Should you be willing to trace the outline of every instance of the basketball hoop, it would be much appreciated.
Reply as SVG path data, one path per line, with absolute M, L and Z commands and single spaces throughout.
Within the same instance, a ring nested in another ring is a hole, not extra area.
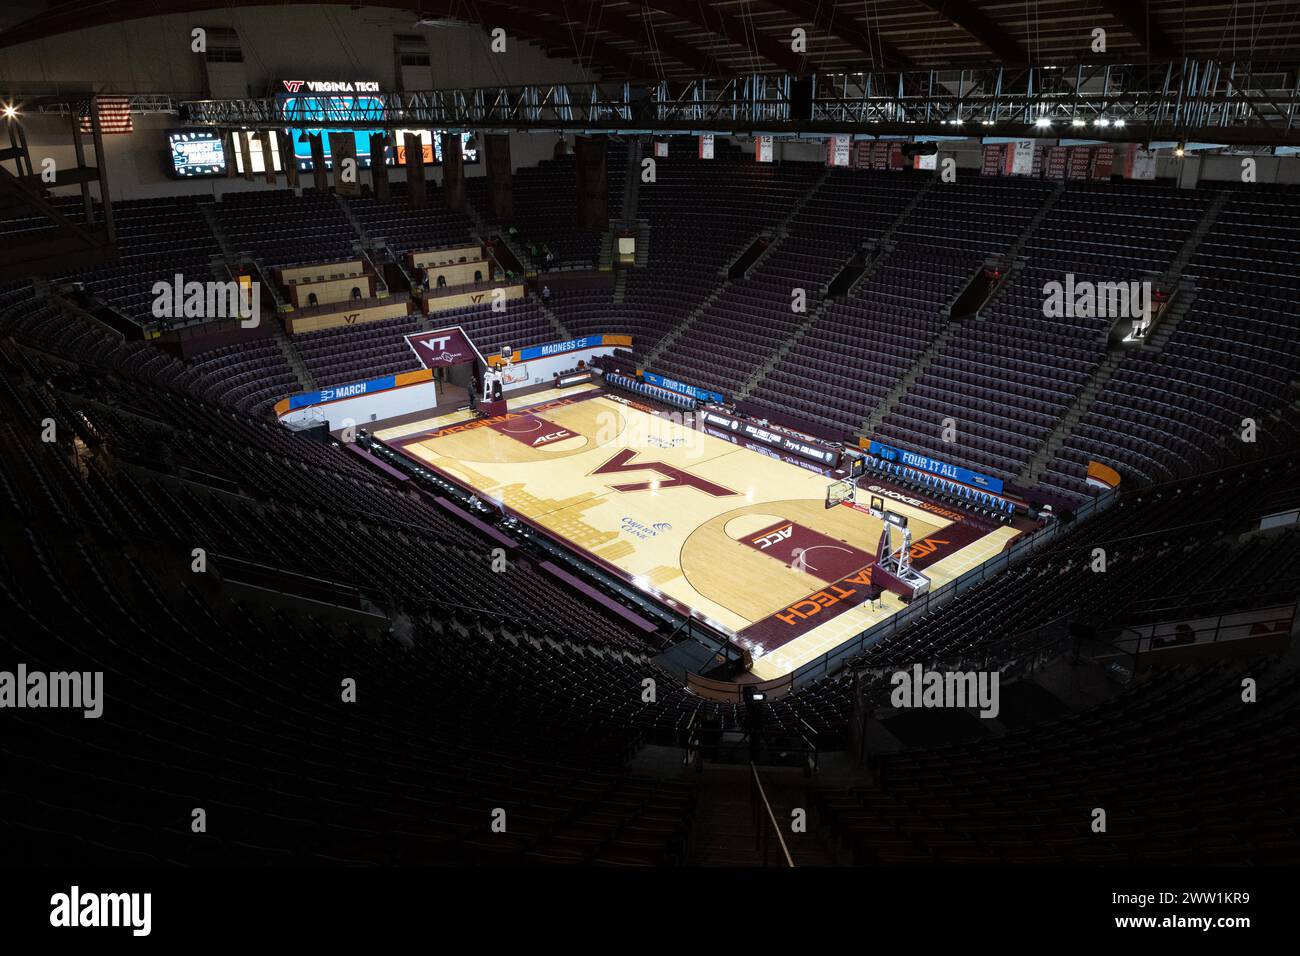
M 841 504 L 856 502 L 856 481 L 849 479 L 844 479 L 829 483 L 827 489 L 825 503 L 825 509 L 831 509 Z

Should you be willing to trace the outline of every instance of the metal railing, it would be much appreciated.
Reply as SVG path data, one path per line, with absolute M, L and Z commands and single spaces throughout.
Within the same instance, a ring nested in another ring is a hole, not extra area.
M 1294 627 L 1297 606 L 1293 599 L 1289 602 L 1257 607 L 1247 611 L 1230 611 L 1202 616 L 1183 614 L 1176 619 L 1126 627 L 1114 641 L 1115 653 L 1132 655 L 1136 661 L 1141 655 L 1155 651 L 1193 646 L 1202 646 L 1266 636 L 1281 637 L 1289 634 Z
M 774 841 L 778 852 L 775 865 L 794 869 L 795 864 L 783 837 L 780 825 L 768 799 L 756 766 L 751 762 L 751 805 L 755 834 L 755 848 L 762 856 L 763 866 L 767 866 Z

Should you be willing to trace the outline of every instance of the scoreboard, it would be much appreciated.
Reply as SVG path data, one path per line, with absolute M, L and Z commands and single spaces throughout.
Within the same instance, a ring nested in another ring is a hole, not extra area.
M 405 133 L 414 133 L 421 141 L 425 165 L 437 165 L 442 163 L 441 129 L 396 129 L 382 158 L 371 156 L 370 135 L 379 129 L 373 126 L 353 129 L 338 125 L 351 121 L 382 122 L 386 117 L 387 100 L 375 81 L 343 81 L 281 80 L 275 96 L 279 115 L 284 120 L 293 144 L 293 160 L 301 171 L 313 169 L 310 136 L 321 133 L 326 168 L 332 168 L 329 133 L 354 136 L 357 165 L 368 169 L 376 159 L 388 165 L 404 166 L 406 162 Z M 478 152 L 471 132 L 462 134 L 462 152 L 465 164 L 478 162 Z
M 169 130 L 167 135 L 172 175 L 181 178 L 224 175 L 227 167 L 222 134 L 209 130 Z

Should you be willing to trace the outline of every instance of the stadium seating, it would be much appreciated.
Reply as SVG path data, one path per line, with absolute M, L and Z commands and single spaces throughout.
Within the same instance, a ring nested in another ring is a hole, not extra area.
M 1045 483 L 1058 491 L 1083 495 L 1087 461 L 1094 458 L 1141 480 L 1156 480 L 1228 463 L 1247 451 L 1239 437 L 1247 418 L 1259 423 L 1258 445 L 1265 454 L 1294 446 L 1299 433 L 1289 385 L 1300 372 L 1294 292 L 1300 279 L 1295 252 L 1300 228 L 1294 187 L 1262 187 L 1233 194 L 1184 272 L 1195 281 L 1192 305 L 1159 352 L 1148 346 L 1127 360 L 1107 384 L 1053 462 Z
M 270 190 L 227 194 L 216 206 L 220 225 L 236 253 L 248 253 L 268 268 L 298 264 L 344 260 L 354 257 L 354 243 L 360 241 L 334 194 L 304 189 L 301 196 L 295 196 L 292 190 Z
M 568 267 L 587 269 L 595 268 L 604 229 L 590 230 L 577 226 L 577 199 L 573 155 L 565 155 L 517 170 L 512 183 L 513 214 L 508 221 L 499 221 L 491 216 L 486 197 L 486 178 L 478 177 L 466 179 L 467 196 L 488 224 L 504 234 L 512 227 L 529 260 L 527 265 L 537 269 Z M 607 146 L 606 171 L 609 219 L 621 218 L 626 161 L 626 145 L 611 141 Z M 553 258 L 549 262 L 542 247 L 549 248 Z
M 188 324 L 196 320 L 156 314 L 153 305 L 157 295 L 153 288 L 156 282 L 166 282 L 170 288 L 179 274 L 183 282 L 216 280 L 229 281 L 232 276 L 213 271 L 212 261 L 221 257 L 221 248 L 202 211 L 204 204 L 211 206 L 211 197 L 180 196 L 157 199 L 123 201 L 112 204 L 119 254 L 115 261 L 66 276 L 63 280 L 82 282 L 88 292 L 105 300 L 127 317 L 143 325 L 160 322 L 167 327 Z
M 293 343 L 318 386 L 327 387 L 422 368 L 421 364 L 404 340 L 404 336 L 419 331 L 421 327 L 419 316 L 405 316 L 352 326 L 347 326 L 294 336 Z
M 640 185 L 636 216 L 649 222 L 648 265 L 628 272 L 623 303 L 615 304 L 604 293 L 564 294 L 557 299 L 557 310 L 573 333 L 616 332 L 632 334 L 637 355 L 646 356 L 663 337 L 681 325 L 718 287 L 721 271 L 761 234 L 770 234 L 791 212 L 825 170 L 812 164 L 755 165 L 737 147 L 719 144 L 714 161 L 699 161 L 692 141 L 672 140 L 667 157 L 657 157 L 655 182 Z M 784 292 L 787 315 L 790 291 Z
M 203 391 L 204 397 L 228 403 L 252 414 L 261 414 L 281 398 L 300 390 L 300 384 L 276 340 L 270 337 L 252 345 L 247 344 L 228 346 L 195 356 L 191 361 L 192 367 L 207 376 L 211 384 Z
M 1298 774 L 1290 755 L 1300 735 L 1291 716 L 1300 694 L 1300 672 L 1268 658 L 1153 673 L 1107 705 L 996 739 L 883 757 L 877 787 L 846 790 L 819 789 L 813 798 L 820 817 L 855 862 L 869 864 L 1179 864 L 1262 865 L 1295 859 L 1300 844 L 1288 818 L 1286 794 L 1294 793 Z M 1232 708 L 1246 674 L 1269 685 L 1268 705 Z M 1095 807 L 1109 808 L 1105 839 L 1098 839 L 1088 827 Z
M 473 223 L 465 213 L 447 208 L 445 193 L 430 182 L 426 187 L 427 205 L 419 210 L 411 207 L 405 181 L 391 183 L 389 200 L 382 202 L 372 196 L 349 198 L 346 203 L 371 242 L 381 241 L 399 256 L 407 252 L 468 243 L 472 240 Z

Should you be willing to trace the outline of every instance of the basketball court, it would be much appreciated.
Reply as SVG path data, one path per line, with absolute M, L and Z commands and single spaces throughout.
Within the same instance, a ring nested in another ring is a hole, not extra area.
M 752 672 L 760 679 L 780 678 L 905 607 L 899 596 L 870 585 L 883 520 L 859 502 L 826 507 L 829 477 L 692 427 L 678 416 L 656 410 L 633 399 L 587 386 L 575 389 L 545 391 L 510 400 L 505 414 L 483 419 L 465 411 L 376 430 L 375 436 L 498 507 L 503 507 L 676 610 L 687 611 L 728 634 L 753 656 Z M 1001 551 L 1020 530 L 987 522 L 870 480 L 890 511 L 905 517 L 913 538 L 911 564 L 939 587 Z

